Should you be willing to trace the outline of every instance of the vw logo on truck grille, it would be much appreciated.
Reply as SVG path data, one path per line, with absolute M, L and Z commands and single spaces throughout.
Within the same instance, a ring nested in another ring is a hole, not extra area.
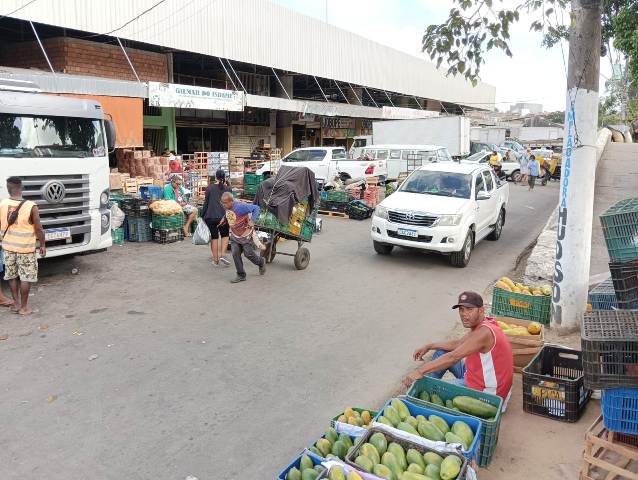
M 46 183 L 43 188 L 42 193 L 45 200 L 50 203 L 59 203 L 64 199 L 66 194 L 66 190 L 64 186 L 61 182 L 53 180 Z

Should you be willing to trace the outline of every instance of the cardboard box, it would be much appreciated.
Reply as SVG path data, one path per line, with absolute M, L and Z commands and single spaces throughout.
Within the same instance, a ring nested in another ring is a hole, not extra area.
M 153 185 L 163 187 L 165 186 L 165 181 L 162 179 L 154 179 L 153 181 Z
M 541 332 L 537 335 L 522 335 L 518 336 L 506 335 L 511 345 L 513 354 L 514 370 L 517 373 L 521 373 L 522 369 L 527 366 L 541 349 L 545 343 L 544 327 L 541 323 Z M 527 328 L 532 321 L 524 320 L 508 317 L 504 317 L 494 316 L 495 320 L 524 327 Z
M 109 178 L 109 186 L 110 190 L 117 190 L 122 189 L 122 175 L 119 173 L 110 173 Z
M 142 150 L 142 157 L 145 158 L 149 158 L 151 155 L 151 151 L 149 150 Z
M 168 166 L 169 164 L 169 158 L 167 157 L 161 156 L 163 157 L 159 157 L 159 161 L 160 165 L 164 165 Z
M 137 150 L 133 151 L 133 158 L 136 159 L 142 159 L 143 157 L 143 151 L 141 150 Z
M 128 160 L 132 160 L 134 158 L 134 154 L 135 154 L 133 150 L 125 149 L 124 151 L 123 149 L 124 155 L 124 159 Z

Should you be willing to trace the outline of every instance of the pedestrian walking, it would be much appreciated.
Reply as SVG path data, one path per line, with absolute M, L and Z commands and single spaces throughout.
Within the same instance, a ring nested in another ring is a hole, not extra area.
M 36 238 L 40 245 L 39 252 L 42 258 L 46 253 L 44 231 L 41 224 L 38 209 L 35 203 L 22 198 L 22 180 L 17 177 L 8 177 L 7 182 L 7 189 L 11 198 L 0 201 L 0 238 L 2 245 L 5 272 L 4 277 L 9 283 L 14 304 L 9 308 L 21 315 L 28 315 L 34 312 L 28 306 L 29 295 L 31 284 L 37 282 L 38 276 L 38 263 L 36 255 Z
M 536 179 L 539 175 L 540 171 L 540 166 L 539 162 L 534 155 L 530 155 L 530 160 L 528 165 L 529 173 L 528 179 L 529 191 L 533 190 L 535 185 Z
M 528 165 L 531 154 L 531 149 L 527 147 L 527 150 L 519 157 L 520 171 L 520 176 L 519 180 L 523 186 L 527 180 L 529 173 L 529 169 Z
M 218 169 L 215 174 L 215 183 L 209 185 L 206 190 L 202 213 L 203 219 L 211 232 L 211 240 L 210 245 L 212 257 L 212 265 L 216 267 L 226 267 L 230 265 L 230 261 L 226 257 L 229 240 L 229 227 L 227 222 L 224 222 L 220 225 L 225 216 L 225 210 L 221 202 L 222 195 L 226 192 L 232 192 L 226 181 L 226 174 L 222 169 Z
M 225 211 L 224 223 L 227 223 L 230 229 L 230 241 L 232 254 L 237 274 L 237 276 L 230 283 L 238 283 L 246 280 L 246 273 L 243 265 L 242 254 L 255 265 L 259 266 L 259 274 L 264 275 L 266 271 L 266 261 L 255 251 L 256 247 L 252 238 L 254 231 L 254 221 L 258 218 L 260 210 L 259 206 L 235 201 L 231 192 L 224 192 L 221 197 L 221 201 Z
M 15 304 L 12 298 L 6 296 L 3 291 L 2 287 L 3 281 L 0 277 L 0 307 L 13 307 Z M 4 272 L 4 265 L 2 249 L 0 247 L 0 276 L 2 276 Z

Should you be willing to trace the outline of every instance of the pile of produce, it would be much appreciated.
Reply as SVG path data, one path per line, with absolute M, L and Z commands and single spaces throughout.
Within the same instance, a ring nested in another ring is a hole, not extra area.
M 466 396 L 457 396 L 450 400 L 444 402 L 438 394 L 434 393 L 430 393 L 424 390 L 419 393 L 419 397 L 421 400 L 449 408 L 457 411 L 488 420 L 494 420 L 494 418 L 498 412 L 496 407 L 477 399 Z
M 317 441 L 314 446 L 310 447 L 309 450 L 315 454 L 323 458 L 337 458 L 344 461 L 346 455 L 353 447 L 353 442 L 349 435 L 345 433 L 339 435 L 332 427 L 327 430 L 324 436 Z
M 310 457 L 306 455 L 302 455 L 299 469 L 293 466 L 286 474 L 286 480 L 314 480 L 326 469 L 321 465 L 315 465 Z
M 526 327 L 519 325 L 513 324 L 509 324 L 505 322 L 501 321 L 496 321 L 502 330 L 506 335 L 515 336 L 522 336 L 539 335 L 541 331 L 541 324 L 536 322 L 532 322 Z
M 354 462 L 358 467 L 367 472 L 387 480 L 451 480 L 456 479 L 460 472 L 463 463 L 461 458 L 455 455 L 449 455 L 444 458 L 440 455 L 430 451 L 422 454 L 415 449 L 411 448 L 406 451 L 401 445 L 395 442 L 389 442 L 386 436 L 380 432 L 375 432 L 358 450 L 358 455 Z M 344 478 L 339 476 L 330 478 Z
M 155 215 L 166 216 L 170 216 L 180 214 L 182 213 L 182 208 L 176 201 L 172 200 L 157 200 L 150 204 L 149 208 Z
M 336 466 L 331 468 L 328 477 L 329 480 L 362 480 L 362 478 L 356 471 L 352 471 L 346 475 L 342 468 Z
M 355 426 L 364 427 L 368 427 L 372 422 L 372 416 L 369 411 L 365 410 L 360 413 L 350 407 L 345 409 L 343 414 L 338 417 L 337 421 L 342 423 L 346 423 Z
M 507 277 L 502 277 L 496 282 L 495 287 L 510 292 L 518 293 L 526 295 L 539 296 L 552 296 L 552 289 L 548 286 L 532 286 L 514 282 Z
M 447 443 L 452 443 L 461 444 L 466 451 L 469 450 L 474 439 L 474 434 L 471 428 L 463 421 L 455 421 L 451 426 L 441 417 L 433 414 L 427 418 L 421 414 L 416 417 L 411 415 L 406 405 L 400 399 L 393 399 L 390 404 L 383 410 L 382 415 L 378 418 L 378 422 L 385 424 L 414 435 L 423 437 L 433 441 L 444 441 Z M 423 393 L 427 394 L 428 401 L 432 401 L 431 396 L 424 391 Z M 433 397 L 439 397 L 435 393 Z

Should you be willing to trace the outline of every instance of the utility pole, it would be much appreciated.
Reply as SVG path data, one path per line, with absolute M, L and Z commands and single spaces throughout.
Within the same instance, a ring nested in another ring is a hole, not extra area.
M 586 309 L 590 267 L 591 240 L 596 164 L 596 150 L 599 90 L 599 80 L 601 37 L 601 0 L 572 0 L 567 87 L 567 100 L 559 206 L 551 325 L 560 331 L 569 332 L 579 328 L 582 314 Z

